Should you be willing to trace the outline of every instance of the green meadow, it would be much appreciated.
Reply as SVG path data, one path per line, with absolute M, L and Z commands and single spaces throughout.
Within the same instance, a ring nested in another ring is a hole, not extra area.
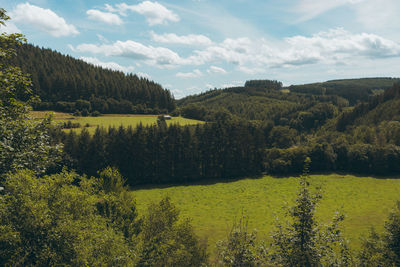
M 43 118 L 46 114 L 51 113 L 53 114 L 54 122 L 57 123 L 62 123 L 70 121 L 73 123 L 79 123 L 81 128 L 77 128 L 71 129 L 79 133 L 85 126 L 92 135 L 98 126 L 101 127 L 107 128 L 111 126 L 117 127 L 122 126 L 126 127 L 130 126 L 134 127 L 142 123 L 143 126 L 151 125 L 156 123 L 158 115 L 148 115 L 126 114 L 108 114 L 97 117 L 79 117 L 66 113 L 56 112 L 52 112 L 32 111 L 31 116 L 35 118 Z M 188 119 L 181 117 L 173 117 L 169 120 L 167 120 L 167 124 L 192 125 L 203 123 L 202 121 Z M 70 129 L 66 129 L 66 131 L 70 131 Z
M 248 230 L 257 229 L 258 236 L 267 239 L 276 224 L 276 218 L 285 221 L 284 209 L 292 204 L 296 196 L 299 179 L 295 177 L 283 178 L 276 178 L 268 176 L 255 179 L 246 179 L 229 182 L 219 182 L 214 184 L 202 185 L 170 186 L 172 187 L 133 190 L 132 193 L 136 196 L 138 208 L 140 213 L 144 212 L 148 204 L 164 197 L 169 196 L 180 210 L 183 217 L 190 218 L 199 237 L 207 238 L 210 252 L 214 249 L 216 241 L 225 238 L 234 221 L 238 221 L 243 213 L 248 219 Z M 384 222 L 390 211 L 394 208 L 396 201 L 400 199 L 400 179 L 378 179 L 370 177 L 357 177 L 348 175 L 329 174 L 331 175 L 312 175 L 309 180 L 313 188 L 320 187 L 323 196 L 317 208 L 316 216 L 319 222 L 328 223 L 336 211 L 343 210 L 346 216 L 343 226 L 345 236 L 349 239 L 351 247 L 356 248 L 360 247 L 360 238 L 367 235 L 372 226 L 378 231 L 382 231 Z

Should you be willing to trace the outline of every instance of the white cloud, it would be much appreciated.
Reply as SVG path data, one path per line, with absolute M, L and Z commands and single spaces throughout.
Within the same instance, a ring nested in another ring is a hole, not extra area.
M 229 88 L 233 87 L 242 86 L 244 85 L 244 82 L 242 81 L 233 81 L 232 83 L 224 84 L 222 84 L 220 88 Z
M 149 80 L 153 78 L 149 75 L 149 74 L 141 72 L 136 73 L 137 76 L 143 78 L 145 78 Z
M 215 66 L 210 66 L 210 67 L 207 71 L 208 73 L 212 73 L 225 74 L 227 73 L 225 69 Z
M 265 73 L 267 68 L 295 67 L 320 63 L 325 64 L 343 65 L 358 62 L 362 58 L 376 59 L 400 56 L 400 44 L 396 42 L 374 34 L 364 33 L 354 34 L 341 28 L 337 28 L 315 34 L 311 36 L 295 36 L 286 38 L 277 45 L 272 45 L 262 38 L 253 40 L 248 38 L 226 39 L 220 43 L 215 43 L 200 50 L 194 50 L 192 55 L 184 58 L 174 51 L 164 47 L 155 47 L 146 45 L 133 41 L 117 41 L 111 44 L 83 44 L 71 48 L 79 52 L 87 52 L 109 56 L 128 57 L 136 59 L 138 63 L 142 62 L 149 65 L 161 68 L 169 68 L 186 65 L 199 65 L 210 64 L 207 73 L 227 73 L 224 69 L 215 66 L 222 63 L 228 63 L 234 65 L 238 71 L 248 74 L 258 74 Z M 190 78 L 199 76 L 201 71 L 185 73 L 177 73 L 178 77 Z
M 243 66 L 239 66 L 238 68 L 241 72 L 252 75 L 256 74 L 265 73 L 266 71 L 264 66 L 264 68 L 260 67 Z
M 104 68 L 114 70 L 121 71 L 125 73 L 131 73 L 134 71 L 134 67 L 132 66 L 126 67 L 122 66 L 115 62 L 104 62 L 96 58 L 92 57 L 80 57 L 80 59 L 86 62 L 96 66 L 100 66 Z
M 197 69 L 196 69 L 192 72 L 185 73 L 181 72 L 179 72 L 175 75 L 178 77 L 183 78 L 195 78 L 199 77 L 203 75 L 201 71 Z
M 313 58 L 317 59 L 328 58 L 336 59 L 345 58 L 356 56 L 363 56 L 372 58 L 387 57 L 400 56 L 400 45 L 397 43 L 374 34 L 361 33 L 359 34 L 353 34 L 341 28 L 337 28 L 326 32 L 321 32 L 310 37 L 296 36 L 286 39 L 286 41 L 298 54 L 303 53 L 305 54 L 310 53 L 314 54 Z
M 177 22 L 180 20 L 179 16 L 172 11 L 168 9 L 164 6 L 157 2 L 145 1 L 137 5 L 129 5 L 125 3 L 117 4 L 115 8 L 109 5 L 106 5 L 106 9 L 111 12 L 119 12 L 121 15 L 126 16 L 128 11 L 132 11 L 140 14 L 145 16 L 147 21 L 150 26 L 153 26 L 159 24 L 166 24 L 170 21 L 171 22 Z
M 152 39 L 156 42 L 172 44 L 196 45 L 198 45 L 207 46 L 212 44 L 212 41 L 207 37 L 203 35 L 196 35 L 192 34 L 181 36 L 179 36 L 173 33 L 170 33 L 159 35 L 153 32 L 149 33 L 151 34 Z
M 249 74 L 264 73 L 266 68 L 277 67 L 286 67 L 306 65 L 318 63 L 331 64 L 341 64 L 364 57 L 365 58 L 377 58 L 396 57 L 400 56 L 400 44 L 374 34 L 363 33 L 353 34 L 343 29 L 339 28 L 324 32 L 318 33 L 310 37 L 304 36 L 296 36 L 287 38 L 278 46 L 273 46 L 264 40 L 251 40 L 247 38 L 227 39 L 221 43 L 208 47 L 204 50 L 195 52 L 196 62 L 206 63 L 219 62 L 226 62 L 236 65 L 239 71 Z
M 21 33 L 21 31 L 16 25 L 11 22 L 8 21 L 4 27 L 4 25 L 0 25 L 0 33 L 4 33 L 3 32 L 8 34 L 17 33 Z
M 199 62 L 211 62 L 221 60 L 237 65 L 242 64 L 246 61 L 251 60 L 252 56 L 253 58 L 252 52 L 257 49 L 255 44 L 248 38 L 241 38 L 233 39 L 227 38 L 222 43 L 211 46 L 204 50 L 195 52 Z
M 109 4 L 105 4 L 105 8 L 107 11 L 115 13 L 116 12 L 120 12 L 118 8 L 115 8 Z M 124 15 L 126 15 L 125 13 Z
M 30 5 L 28 2 L 24 4 L 18 4 L 15 9 L 11 12 L 11 16 L 13 19 L 15 21 L 22 24 L 31 25 L 39 29 L 56 37 L 75 35 L 79 34 L 79 32 L 72 24 L 67 24 L 65 20 L 49 9 L 44 9 L 40 7 L 34 5 Z
M 111 13 L 107 12 L 103 12 L 98 10 L 90 9 L 92 10 L 88 10 L 86 13 L 88 16 L 88 18 L 94 20 L 103 22 L 110 25 L 120 25 L 123 23 L 120 17 L 116 14 Z
M 365 27 L 372 30 L 381 32 L 384 31 L 391 30 L 398 36 L 399 25 L 400 21 L 399 17 L 400 9 L 399 0 L 369 0 L 361 4 L 354 6 L 357 20 L 359 22 Z
M 104 44 L 100 45 L 94 44 L 82 44 L 72 48 L 73 50 L 81 52 L 88 52 L 96 54 L 101 54 L 107 56 L 129 57 L 135 59 L 144 61 L 146 64 L 163 68 L 169 68 L 181 65 L 195 64 L 194 59 L 192 58 L 188 58 L 186 59 L 181 57 L 175 52 L 167 48 L 162 47 L 158 47 L 148 46 L 142 44 L 134 41 L 129 40 L 127 41 L 117 41 L 112 44 Z
M 190 91 L 186 90 L 183 90 L 174 88 L 174 89 L 171 90 L 172 94 L 173 94 L 175 99 L 179 99 L 184 97 L 190 94 Z M 200 89 L 196 87 L 194 88 L 189 89 L 193 91 L 193 93 L 194 93 L 199 91 Z M 164 88 L 169 88 L 165 86 L 164 86 Z

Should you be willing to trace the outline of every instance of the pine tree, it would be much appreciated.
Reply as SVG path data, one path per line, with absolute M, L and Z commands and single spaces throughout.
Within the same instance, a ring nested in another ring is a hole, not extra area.
M 311 194 L 309 180 L 309 168 L 311 161 L 307 156 L 305 163 L 303 174 L 300 178 L 299 187 L 295 204 L 289 211 L 290 220 L 285 228 L 278 223 L 276 232 L 272 235 L 273 241 L 272 246 L 271 261 L 286 266 L 299 266 L 303 267 L 314 266 L 349 266 L 352 262 L 347 242 L 342 236 L 339 226 L 340 222 L 344 220 L 343 214 L 336 214 L 333 219 L 332 224 L 323 229 L 315 220 L 315 214 L 316 206 L 321 197 L 320 193 Z

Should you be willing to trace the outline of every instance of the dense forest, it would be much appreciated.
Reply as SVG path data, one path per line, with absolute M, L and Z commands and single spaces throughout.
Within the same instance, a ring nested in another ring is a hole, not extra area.
M 290 91 L 293 92 L 320 95 L 337 95 L 347 99 L 351 105 L 353 105 L 361 101 L 368 101 L 369 95 L 379 93 L 386 89 L 389 89 L 396 82 L 400 81 L 398 78 L 363 78 L 361 79 L 356 79 L 334 80 L 329 81 L 320 83 L 306 84 L 302 85 L 293 85 L 289 86 Z
M 359 174 L 394 175 L 400 173 L 400 109 L 399 85 L 395 85 L 379 94 L 371 95 L 368 102 L 361 102 L 355 106 L 343 105 L 344 100 L 338 96 L 326 96 L 281 92 L 277 89 L 254 88 L 246 87 L 211 91 L 202 95 L 189 97 L 180 101 L 178 112 L 187 117 L 202 119 L 208 121 L 202 125 L 181 127 L 177 125 L 167 126 L 161 115 L 157 124 L 149 127 L 97 129 L 93 137 L 86 131 L 76 135 L 73 131 L 66 133 L 58 129 L 53 132 L 54 139 L 64 143 L 64 164 L 83 173 L 95 175 L 97 170 L 110 166 L 117 166 L 130 185 L 170 183 L 178 184 L 203 180 L 228 179 L 257 175 L 264 173 L 279 175 L 298 174 L 302 172 L 304 160 L 309 157 L 312 163 L 310 167 L 312 172 L 322 172 L 339 171 Z M 255 109 L 265 109 L 259 120 L 249 120 L 248 115 Z M 197 98 L 196 105 L 192 100 Z
M 169 90 L 163 89 L 160 85 L 145 78 L 141 78 L 133 74 L 126 74 L 96 66 L 49 49 L 40 48 L 29 44 L 23 44 L 16 49 L 16 55 L 7 59 L 7 63 L 21 68 L 22 72 L 29 73 L 33 84 L 34 92 L 42 100 L 33 107 L 38 110 L 54 110 L 66 112 L 80 112 L 84 115 L 91 113 L 141 113 L 152 114 L 167 113 L 175 109 L 175 102 Z
M 198 95 L 189 96 L 178 101 L 178 108 L 184 116 L 200 119 L 212 122 L 222 119 L 228 120 L 249 121 L 262 129 L 265 141 L 264 170 L 269 173 L 280 174 L 299 173 L 302 169 L 302 163 L 307 155 L 311 157 L 312 163 L 311 170 L 316 172 L 325 171 L 345 171 L 357 173 L 382 174 L 394 174 L 398 173 L 400 120 L 398 79 L 390 78 L 367 78 L 363 79 L 339 80 L 317 84 L 324 87 L 324 93 L 314 91 L 316 84 L 291 86 L 282 90 L 275 86 L 276 82 L 271 80 L 270 88 L 259 84 L 269 84 L 264 81 L 247 81 L 244 87 L 211 90 Z M 354 101 L 353 97 L 357 90 L 364 95 Z M 247 84 L 261 85 L 251 87 Z M 325 88 L 330 88 L 327 94 Z
M 232 179 L 252 175 L 259 175 L 263 169 L 262 165 L 264 141 L 263 135 L 260 129 L 246 123 L 229 122 L 211 123 L 203 125 L 181 127 L 177 125 L 167 126 L 161 116 L 157 125 L 146 127 L 140 125 L 136 128 L 110 128 L 106 130 L 102 128 L 98 128 L 92 137 L 85 129 L 79 136 L 72 131 L 67 134 L 58 131 L 58 139 L 64 143 L 65 165 L 84 173 L 91 175 L 95 175 L 97 171 L 108 166 L 117 166 L 123 176 L 127 178 L 127 183 L 133 186 L 141 184 L 185 183 L 209 179 L 227 178 Z

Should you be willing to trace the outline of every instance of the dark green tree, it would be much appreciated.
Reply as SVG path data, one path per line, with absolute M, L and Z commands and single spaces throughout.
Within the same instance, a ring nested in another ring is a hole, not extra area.
M 289 214 L 290 219 L 285 227 L 279 224 L 277 225 L 277 229 L 272 237 L 273 241 L 271 249 L 271 262 L 285 266 L 350 266 L 352 259 L 347 244 L 343 237 L 339 228 L 339 224 L 345 217 L 339 214 L 334 216 L 333 223 L 324 229 L 315 221 L 315 212 L 316 206 L 322 194 L 317 193 L 311 193 L 308 179 L 309 167 L 311 162 L 308 157 L 305 162 L 304 172 L 300 179 L 300 186 L 294 206 L 289 210 Z

